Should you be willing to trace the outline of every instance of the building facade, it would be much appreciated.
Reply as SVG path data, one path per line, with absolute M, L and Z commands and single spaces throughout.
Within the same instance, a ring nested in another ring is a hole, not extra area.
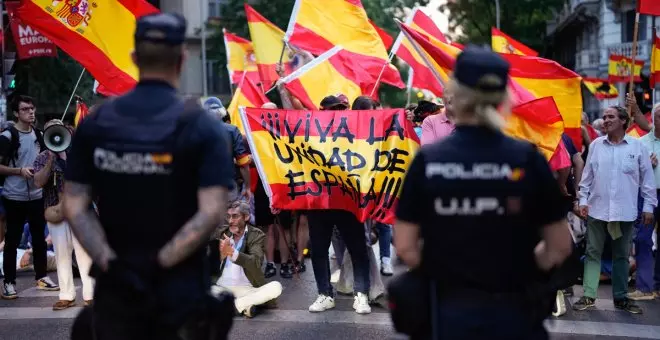
M 202 65 L 202 41 L 201 36 L 202 24 L 208 22 L 208 18 L 215 18 L 220 16 L 220 8 L 228 0 L 148 0 L 155 6 L 164 11 L 181 13 L 188 21 L 187 43 L 188 49 L 188 57 L 184 66 L 181 81 L 181 90 L 184 95 L 203 96 L 203 81 L 204 73 Z M 219 96 L 228 101 L 231 91 L 225 64 L 220 65 L 217 60 L 207 59 L 207 68 L 206 73 L 208 94 Z M 207 42 L 213 38 L 217 38 L 213 32 L 207 30 L 206 34 Z
M 618 54 L 630 57 L 632 52 L 635 18 L 636 0 L 566 0 L 565 5 L 547 26 L 547 30 L 551 46 L 548 57 L 555 60 L 584 77 L 590 77 L 608 79 L 608 67 L 610 54 Z M 635 84 L 635 91 L 638 99 L 648 106 L 652 99 L 644 100 L 644 93 L 650 93 L 648 78 L 650 72 L 649 65 L 654 24 L 660 25 L 660 19 L 641 14 L 638 35 L 638 44 L 636 60 L 644 60 L 645 64 L 642 73 L 642 82 Z M 599 115 L 602 109 L 613 104 L 623 103 L 628 84 L 611 84 L 619 89 L 619 98 L 599 101 L 583 87 L 583 95 L 584 110 L 593 118 Z

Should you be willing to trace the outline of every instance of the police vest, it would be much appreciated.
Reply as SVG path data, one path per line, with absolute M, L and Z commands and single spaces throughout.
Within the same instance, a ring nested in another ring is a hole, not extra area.
M 194 100 L 180 101 L 156 116 L 144 117 L 118 112 L 114 101 L 106 102 L 91 118 L 94 122 L 91 126 L 93 165 L 93 187 L 99 198 L 99 215 L 111 245 L 119 254 L 123 251 L 124 255 L 139 254 L 156 251 L 166 243 L 196 210 L 196 201 L 198 170 L 196 165 L 201 156 L 201 150 L 193 150 L 186 141 L 194 122 L 204 112 Z

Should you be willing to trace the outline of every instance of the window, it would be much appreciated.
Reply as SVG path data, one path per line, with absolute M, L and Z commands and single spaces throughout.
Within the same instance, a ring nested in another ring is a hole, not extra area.
M 630 10 L 622 14 L 621 30 L 622 34 L 622 42 L 632 42 L 633 40 L 636 10 Z M 640 15 L 639 27 L 638 34 L 638 41 L 643 41 L 647 39 L 647 15 Z
M 228 73 L 226 68 L 224 64 L 220 64 L 217 60 L 207 60 L 207 78 L 208 94 L 222 94 L 231 93 L 231 89 L 229 87 L 228 78 Z
M 227 4 L 228 0 L 208 0 L 209 9 L 208 13 L 209 17 L 216 17 L 216 18 L 221 16 L 221 9 L 223 5 Z

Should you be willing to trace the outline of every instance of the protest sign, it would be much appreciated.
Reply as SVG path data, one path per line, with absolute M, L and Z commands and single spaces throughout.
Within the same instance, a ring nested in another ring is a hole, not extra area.
M 411 123 L 407 120 L 402 109 L 370 111 L 302 111 L 241 108 L 241 118 L 246 129 L 248 141 L 262 182 L 274 208 L 289 210 L 340 209 L 352 212 L 362 222 L 371 219 L 386 223 L 394 223 L 394 211 L 407 169 L 419 147 L 419 141 Z

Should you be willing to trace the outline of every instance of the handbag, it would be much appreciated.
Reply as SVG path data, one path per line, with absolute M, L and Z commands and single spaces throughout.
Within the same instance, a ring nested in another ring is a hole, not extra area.
M 58 224 L 63 222 L 64 221 L 64 217 L 62 209 L 62 202 L 60 201 L 57 205 L 51 206 L 45 209 L 44 215 L 47 222 L 53 224 Z

